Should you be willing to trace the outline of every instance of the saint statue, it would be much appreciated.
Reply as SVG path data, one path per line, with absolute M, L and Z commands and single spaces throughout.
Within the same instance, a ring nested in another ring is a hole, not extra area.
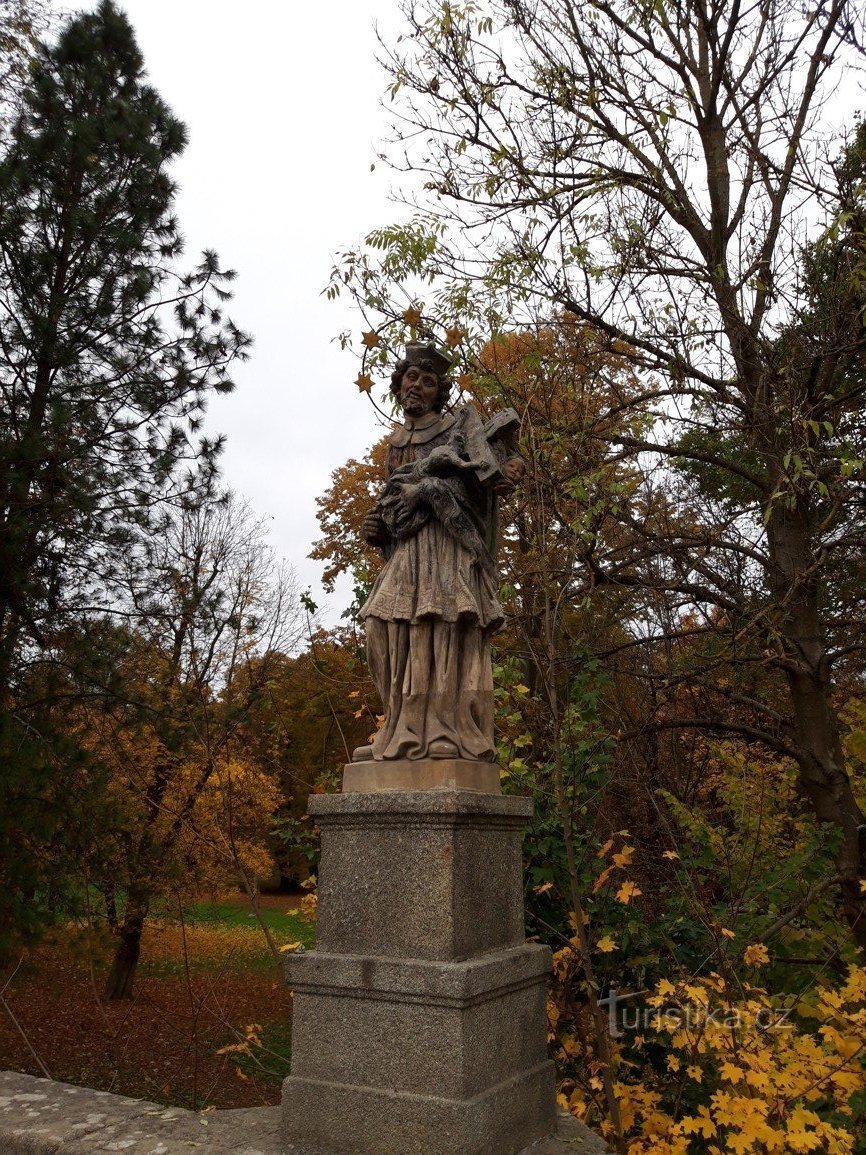
M 368 663 L 384 707 L 384 723 L 370 745 L 357 748 L 352 761 L 441 758 L 493 761 L 495 755 L 490 635 L 503 624 L 496 567 L 498 497 L 511 491 L 524 474 L 524 464 L 516 450 L 517 414 L 508 409 L 485 424 L 470 403 L 446 412 L 451 360 L 431 343 L 409 342 L 393 373 L 391 389 L 405 416 L 390 438 L 385 485 L 362 527 L 366 541 L 382 549 L 386 562 L 359 614 L 365 623 Z

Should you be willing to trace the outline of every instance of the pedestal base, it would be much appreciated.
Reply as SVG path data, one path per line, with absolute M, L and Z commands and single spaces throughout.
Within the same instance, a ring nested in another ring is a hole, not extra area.
M 290 957 L 286 977 L 295 994 L 291 1075 L 283 1083 L 282 1150 L 293 1155 L 513 1155 L 556 1130 L 553 1065 L 547 1060 L 545 1003 L 550 954 L 546 947 L 523 942 L 520 830 L 531 812 L 529 800 L 481 792 L 434 790 L 312 796 L 309 807 L 322 832 L 317 950 Z M 430 762 L 414 764 L 426 773 Z
M 472 1099 L 452 1099 L 290 1077 L 283 1083 L 284 1155 L 517 1155 L 540 1137 L 554 1133 L 557 1121 L 553 1103 L 553 1065 L 547 1061 L 535 1069 L 497 1085 Z M 290 1112 L 304 1119 L 300 1129 L 290 1123 Z

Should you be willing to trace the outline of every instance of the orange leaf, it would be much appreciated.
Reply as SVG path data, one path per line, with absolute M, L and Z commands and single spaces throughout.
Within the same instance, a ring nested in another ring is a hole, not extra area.
M 624 846 L 621 851 L 614 855 L 612 860 L 614 867 L 623 867 L 631 864 L 633 859 L 634 851 L 634 846 Z
M 627 905 L 632 899 L 643 893 L 634 881 L 624 881 L 616 895 L 617 900 Z
M 767 948 L 763 943 L 749 945 L 744 952 L 744 961 L 750 965 L 763 965 L 769 963 L 769 956 Z

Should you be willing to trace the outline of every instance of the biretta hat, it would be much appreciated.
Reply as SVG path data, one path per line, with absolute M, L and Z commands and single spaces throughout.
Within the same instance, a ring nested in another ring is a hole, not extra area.
M 436 347 L 431 341 L 411 341 L 406 344 L 404 356 L 408 363 L 417 365 L 424 361 L 429 361 L 433 367 L 434 371 L 440 376 L 445 376 L 452 366 L 453 361 L 447 354 Z

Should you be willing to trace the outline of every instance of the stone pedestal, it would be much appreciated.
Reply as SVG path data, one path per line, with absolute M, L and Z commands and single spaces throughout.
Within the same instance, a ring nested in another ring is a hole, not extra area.
M 284 1153 L 302 1155 L 513 1155 L 556 1129 L 553 1068 L 546 1055 L 545 991 L 550 958 L 547 948 L 524 943 L 520 833 L 531 812 L 530 800 L 467 790 L 383 791 L 311 797 L 310 808 L 322 831 L 317 950 L 290 957 L 287 978 L 295 994 L 291 1072 L 283 1088 L 282 1129 Z

